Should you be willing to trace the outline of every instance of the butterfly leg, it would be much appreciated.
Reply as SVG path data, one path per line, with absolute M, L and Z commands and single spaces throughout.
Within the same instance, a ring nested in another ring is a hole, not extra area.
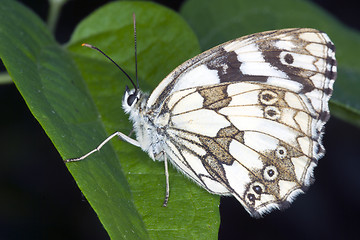
M 165 207 L 167 206 L 169 198 L 169 178 L 168 165 L 168 161 L 166 153 L 163 151 L 157 154 L 156 153 L 155 159 L 156 159 L 160 160 L 162 156 L 163 157 L 165 169 L 166 185 L 166 189 L 165 198 L 162 206 Z
M 135 146 L 140 147 L 140 146 L 139 142 L 131 138 L 120 132 L 115 132 L 98 145 L 98 147 L 97 147 L 88 153 L 78 158 L 67 159 L 63 161 L 66 163 L 71 162 L 80 161 L 86 158 L 92 154 L 98 151 L 108 142 L 113 138 L 116 136 L 117 136 L 122 140 L 127 142 Z
M 128 135 L 126 136 L 131 137 L 134 132 L 135 132 L 133 128 Z
M 165 152 L 163 152 L 164 160 L 165 169 L 166 185 L 166 189 L 165 198 L 162 206 L 165 207 L 167 206 L 169 198 L 169 178 L 168 167 L 168 163 L 167 156 Z

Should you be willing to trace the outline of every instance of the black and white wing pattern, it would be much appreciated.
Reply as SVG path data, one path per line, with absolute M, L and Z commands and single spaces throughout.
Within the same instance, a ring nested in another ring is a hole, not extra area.
M 182 172 L 208 191 L 215 194 L 232 195 L 240 202 L 251 215 L 257 217 L 276 208 L 283 208 L 289 205 L 297 195 L 304 192 L 313 181 L 313 170 L 319 160 L 324 154 L 322 139 L 325 124 L 329 118 L 328 102 L 331 96 L 336 75 L 335 46 L 325 33 L 312 29 L 301 28 L 271 31 L 254 34 L 230 41 L 209 50 L 189 60 L 177 68 L 165 78 L 153 92 L 141 108 L 144 116 L 149 119 L 154 129 L 142 140 L 142 133 L 137 133 L 139 143 L 146 142 L 144 149 L 153 157 L 160 152 L 164 152 L 173 164 Z

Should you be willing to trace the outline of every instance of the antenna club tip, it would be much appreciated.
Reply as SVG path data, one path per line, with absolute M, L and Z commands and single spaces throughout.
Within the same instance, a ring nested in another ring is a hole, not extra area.
M 95 48 L 95 47 L 91 45 L 86 43 L 83 43 L 80 45 L 86 47 L 91 48 Z

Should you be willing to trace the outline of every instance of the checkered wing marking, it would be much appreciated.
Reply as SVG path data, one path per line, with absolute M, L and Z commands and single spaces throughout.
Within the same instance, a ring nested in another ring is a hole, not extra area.
M 177 68 L 154 90 L 147 103 L 148 109 L 158 109 L 155 122 L 167 119 L 167 124 L 163 124 L 162 133 L 165 137 L 165 151 L 174 165 L 201 186 L 213 193 L 225 195 L 232 195 L 238 199 L 248 212 L 256 217 L 275 208 L 283 208 L 289 205 L 296 195 L 303 192 L 312 182 L 312 172 L 318 160 L 325 153 L 321 141 L 324 125 L 329 117 L 328 101 L 331 95 L 336 75 L 336 63 L 334 53 L 334 46 L 326 34 L 312 29 L 287 29 L 255 34 L 222 44 L 186 62 Z

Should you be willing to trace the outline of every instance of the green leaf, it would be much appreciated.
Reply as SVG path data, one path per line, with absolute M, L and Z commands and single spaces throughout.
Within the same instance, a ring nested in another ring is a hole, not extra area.
M 172 11 L 151 3 L 127 3 L 119 2 L 107 5 L 83 21 L 76 30 L 68 46 L 72 53 L 72 57 L 56 43 L 42 22 L 31 12 L 14 1 L 2 1 L 0 8 L 0 55 L 8 71 L 32 112 L 64 158 L 77 157 L 91 150 L 111 133 L 117 130 L 129 132 L 131 127 L 121 109 L 121 99 L 126 79 L 104 58 L 94 51 L 80 47 L 80 42 L 86 41 L 97 45 L 110 54 L 126 69 L 132 67 L 133 48 L 132 37 L 132 11 L 138 15 L 139 62 L 139 74 L 141 86 L 147 89 L 153 88 L 170 70 L 186 59 L 198 53 L 198 45 L 195 36 L 182 19 Z M 135 148 L 119 141 L 113 141 L 116 153 L 109 143 L 100 152 L 83 161 L 67 165 L 82 191 L 96 212 L 112 239 L 147 239 L 147 231 L 153 239 L 172 238 L 197 239 L 205 237 L 216 238 L 219 225 L 218 198 L 209 194 L 174 170 L 170 169 L 171 193 L 170 201 L 167 208 L 160 207 L 164 197 L 165 177 L 162 163 L 153 163 L 146 154 Z M 127 183 L 127 179 L 130 183 L 131 193 Z
M 131 86 L 130 81 L 106 58 L 94 50 L 80 47 L 81 43 L 85 42 L 96 46 L 109 55 L 134 78 L 134 45 L 132 13 L 137 14 L 138 70 L 140 86 L 143 90 L 150 91 L 155 88 L 164 77 L 177 66 L 191 57 L 199 53 L 198 41 L 190 28 L 175 12 L 155 4 L 142 2 L 116 2 L 103 7 L 92 14 L 78 25 L 67 47 L 71 52 L 86 82 L 108 134 L 118 131 L 128 134 L 132 128 L 127 116 L 122 111 L 121 104 L 125 85 Z M 211 195 L 194 184 L 172 168 L 170 169 L 170 200 L 167 208 L 161 207 L 165 192 L 165 185 L 164 166 L 163 162 L 152 162 L 147 154 L 125 142 L 112 141 L 133 194 L 134 202 L 152 239 L 185 239 L 216 238 L 219 227 L 219 197 Z M 89 142 L 89 151 L 104 139 L 99 139 Z M 105 156 L 101 161 L 109 161 Z
M 41 20 L 30 11 L 15 1 L 8 1 L 2 0 L 0 7 L 0 56 L 9 73 L 33 114 L 45 130 L 61 154 L 66 158 L 83 153 L 89 149 L 89 142 L 102 140 L 107 136 L 95 105 L 83 80 L 68 52 L 57 44 Z M 102 150 L 101 156 L 108 161 L 104 161 L 96 156 L 80 163 L 68 164 L 69 169 L 84 194 L 104 225 L 112 239 L 146 239 L 147 235 L 144 225 L 132 201 L 130 190 L 123 175 L 117 158 L 112 148 L 108 146 Z
M 205 50 L 223 42 L 253 33 L 269 30 L 285 28 L 302 27 L 309 27 L 319 29 L 326 32 L 335 44 L 337 50 L 336 55 L 338 62 L 338 77 L 334 86 L 334 93 L 330 103 L 331 114 L 356 125 L 360 127 L 360 70 L 360 63 L 357 58 L 360 54 L 360 37 L 359 33 L 346 27 L 340 23 L 332 16 L 311 2 L 300 0 L 227 0 L 220 1 L 212 0 L 189 0 L 182 6 L 181 13 L 196 33 L 199 39 L 202 49 Z
M 68 45 L 72 55 L 58 45 L 44 25 L 34 14 L 14 1 L 2 1 L 0 8 L 0 55 L 8 71 L 32 112 L 64 158 L 77 157 L 94 148 L 112 132 L 118 130 L 129 132 L 131 128 L 121 108 L 121 100 L 126 78 L 103 57 L 94 51 L 80 47 L 80 43 L 86 41 L 97 45 L 110 54 L 126 69 L 133 68 L 132 11 L 138 14 L 139 64 L 139 74 L 141 85 L 146 89 L 152 88 L 172 69 L 186 59 L 198 53 L 199 49 L 196 38 L 184 21 L 174 12 L 151 3 L 111 3 L 95 13 L 80 24 Z M 219 227 L 218 198 L 209 194 L 174 170 L 170 169 L 171 193 L 170 201 L 167 208 L 160 207 L 164 197 L 165 177 L 162 163 L 153 163 L 145 153 L 120 141 L 114 141 L 116 154 L 111 144 L 106 145 L 100 152 L 83 161 L 67 165 L 82 191 L 96 212 L 112 239 L 146 239 L 148 232 L 153 239 L 172 238 L 215 238 Z M 126 181 L 130 181 L 130 189 Z

